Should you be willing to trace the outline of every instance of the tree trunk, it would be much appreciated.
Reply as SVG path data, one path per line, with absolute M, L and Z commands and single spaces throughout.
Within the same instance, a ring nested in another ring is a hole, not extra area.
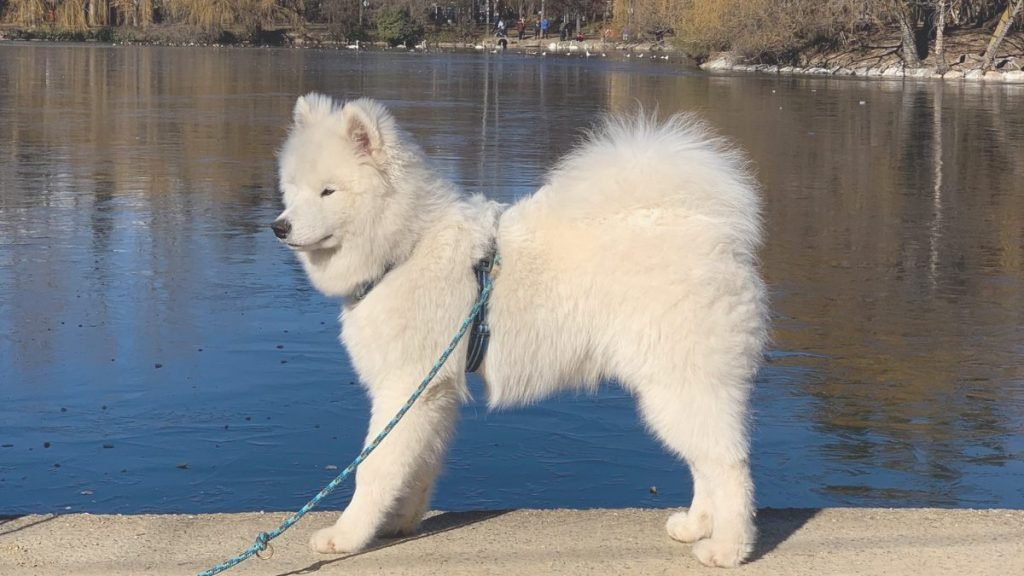
M 138 6 L 139 22 L 140 27 L 146 28 L 153 22 L 153 0 L 139 0 Z
M 87 4 L 87 22 L 88 26 L 93 27 L 104 26 L 108 24 L 107 19 L 108 8 L 106 0 L 89 0 Z
M 916 23 L 910 5 L 904 0 L 899 0 L 896 9 L 896 15 L 899 22 L 901 37 L 901 52 L 906 67 L 915 68 L 920 67 L 921 63 L 917 51 L 915 32 Z
M 985 52 L 983 58 L 982 69 L 987 70 L 991 69 L 994 63 L 998 48 L 1003 39 L 1009 30 L 1014 19 L 1017 15 L 1024 4 L 1024 0 L 1011 0 L 1002 14 L 990 40 L 988 47 Z
M 935 61 L 936 59 L 935 68 L 936 72 L 940 74 L 945 74 L 948 70 L 945 57 L 944 34 L 945 23 L 946 21 L 947 4 L 946 0 L 936 0 L 936 18 Z

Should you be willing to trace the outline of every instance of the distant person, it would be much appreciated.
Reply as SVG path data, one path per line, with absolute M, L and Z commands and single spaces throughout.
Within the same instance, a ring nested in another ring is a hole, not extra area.
M 563 19 L 559 26 L 560 37 L 560 41 L 564 41 L 567 39 L 568 31 L 568 26 L 567 22 Z
M 518 40 L 522 41 L 525 36 L 526 22 L 524 18 L 520 17 L 517 23 Z
M 497 25 L 497 35 L 500 37 L 505 37 L 507 33 L 507 26 L 503 19 L 499 18 Z
M 540 30 L 541 38 L 546 38 L 549 27 L 549 22 L 546 16 L 540 20 Z

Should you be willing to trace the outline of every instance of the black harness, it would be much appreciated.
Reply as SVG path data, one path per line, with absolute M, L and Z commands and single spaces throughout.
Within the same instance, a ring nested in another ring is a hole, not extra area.
M 484 358 L 488 347 L 490 336 L 490 330 L 487 318 L 488 307 L 485 303 L 474 318 L 468 339 L 466 366 L 466 373 L 472 373 L 478 370 Z M 496 248 L 492 246 L 488 255 L 477 262 L 473 268 L 478 286 L 478 298 L 486 285 L 492 281 L 491 274 L 497 259 Z M 374 279 L 361 283 L 348 298 L 354 303 L 357 303 L 365 298 L 374 287 L 392 270 L 393 266 L 388 266 L 380 276 Z
M 473 320 L 468 342 L 466 369 L 466 373 L 472 373 L 478 370 L 484 358 L 489 344 L 490 330 L 487 318 L 488 306 L 485 302 Z M 474 271 L 478 286 L 478 297 L 486 285 L 492 281 L 491 274 L 495 264 L 496 256 L 495 248 L 491 247 L 490 253 L 474 265 Z

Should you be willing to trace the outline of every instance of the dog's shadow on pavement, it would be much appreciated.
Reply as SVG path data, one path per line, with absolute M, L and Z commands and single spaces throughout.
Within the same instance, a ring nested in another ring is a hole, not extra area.
M 295 576 L 317 572 L 323 567 L 386 548 L 421 539 L 489 520 L 513 511 L 511 510 L 493 510 L 491 511 L 447 512 L 434 515 L 423 520 L 417 534 L 410 536 L 383 538 L 374 545 L 362 551 L 316 562 L 304 568 L 282 573 L 278 576 Z
M 803 527 L 808 522 L 822 510 L 814 508 L 777 509 L 767 508 L 759 511 L 757 516 L 758 540 L 753 552 L 746 563 L 756 562 L 770 553 Z
M 296 576 L 315 573 L 324 567 L 379 550 L 476 524 L 507 514 L 513 510 L 497 510 L 495 511 L 449 512 L 435 515 L 424 520 L 420 528 L 420 532 L 413 536 L 381 539 L 377 544 L 363 551 L 316 562 L 304 568 L 279 574 L 279 576 Z M 748 563 L 757 561 L 769 554 L 818 514 L 821 510 L 814 508 L 792 509 L 769 509 L 760 510 L 757 517 L 758 541 Z

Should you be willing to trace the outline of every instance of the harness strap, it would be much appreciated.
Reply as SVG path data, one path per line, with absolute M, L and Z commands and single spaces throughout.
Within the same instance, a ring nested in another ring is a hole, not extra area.
M 378 277 L 364 282 L 358 285 L 355 290 L 348 298 L 353 302 L 358 302 L 367 296 L 366 295 L 395 267 L 392 265 L 388 265 L 382 273 Z
M 471 331 L 468 340 L 466 367 L 466 373 L 476 372 L 482 363 L 488 347 L 490 336 L 490 329 L 487 320 L 487 308 L 486 303 L 473 318 Z M 478 286 L 478 296 L 483 293 L 485 287 L 490 285 L 492 272 L 498 260 L 496 249 L 493 244 L 488 254 L 474 265 L 474 272 Z M 394 266 L 388 266 L 380 276 L 371 280 L 361 283 L 348 298 L 352 303 L 358 303 L 367 296 Z
M 490 336 L 490 330 L 487 318 L 488 307 L 485 302 L 474 317 L 468 343 L 466 367 L 466 373 L 472 373 L 478 370 L 484 358 L 488 347 Z M 490 253 L 474 265 L 474 271 L 478 286 L 478 294 L 482 294 L 486 287 L 490 286 L 492 281 L 491 274 L 497 259 L 496 249 L 492 247 Z

